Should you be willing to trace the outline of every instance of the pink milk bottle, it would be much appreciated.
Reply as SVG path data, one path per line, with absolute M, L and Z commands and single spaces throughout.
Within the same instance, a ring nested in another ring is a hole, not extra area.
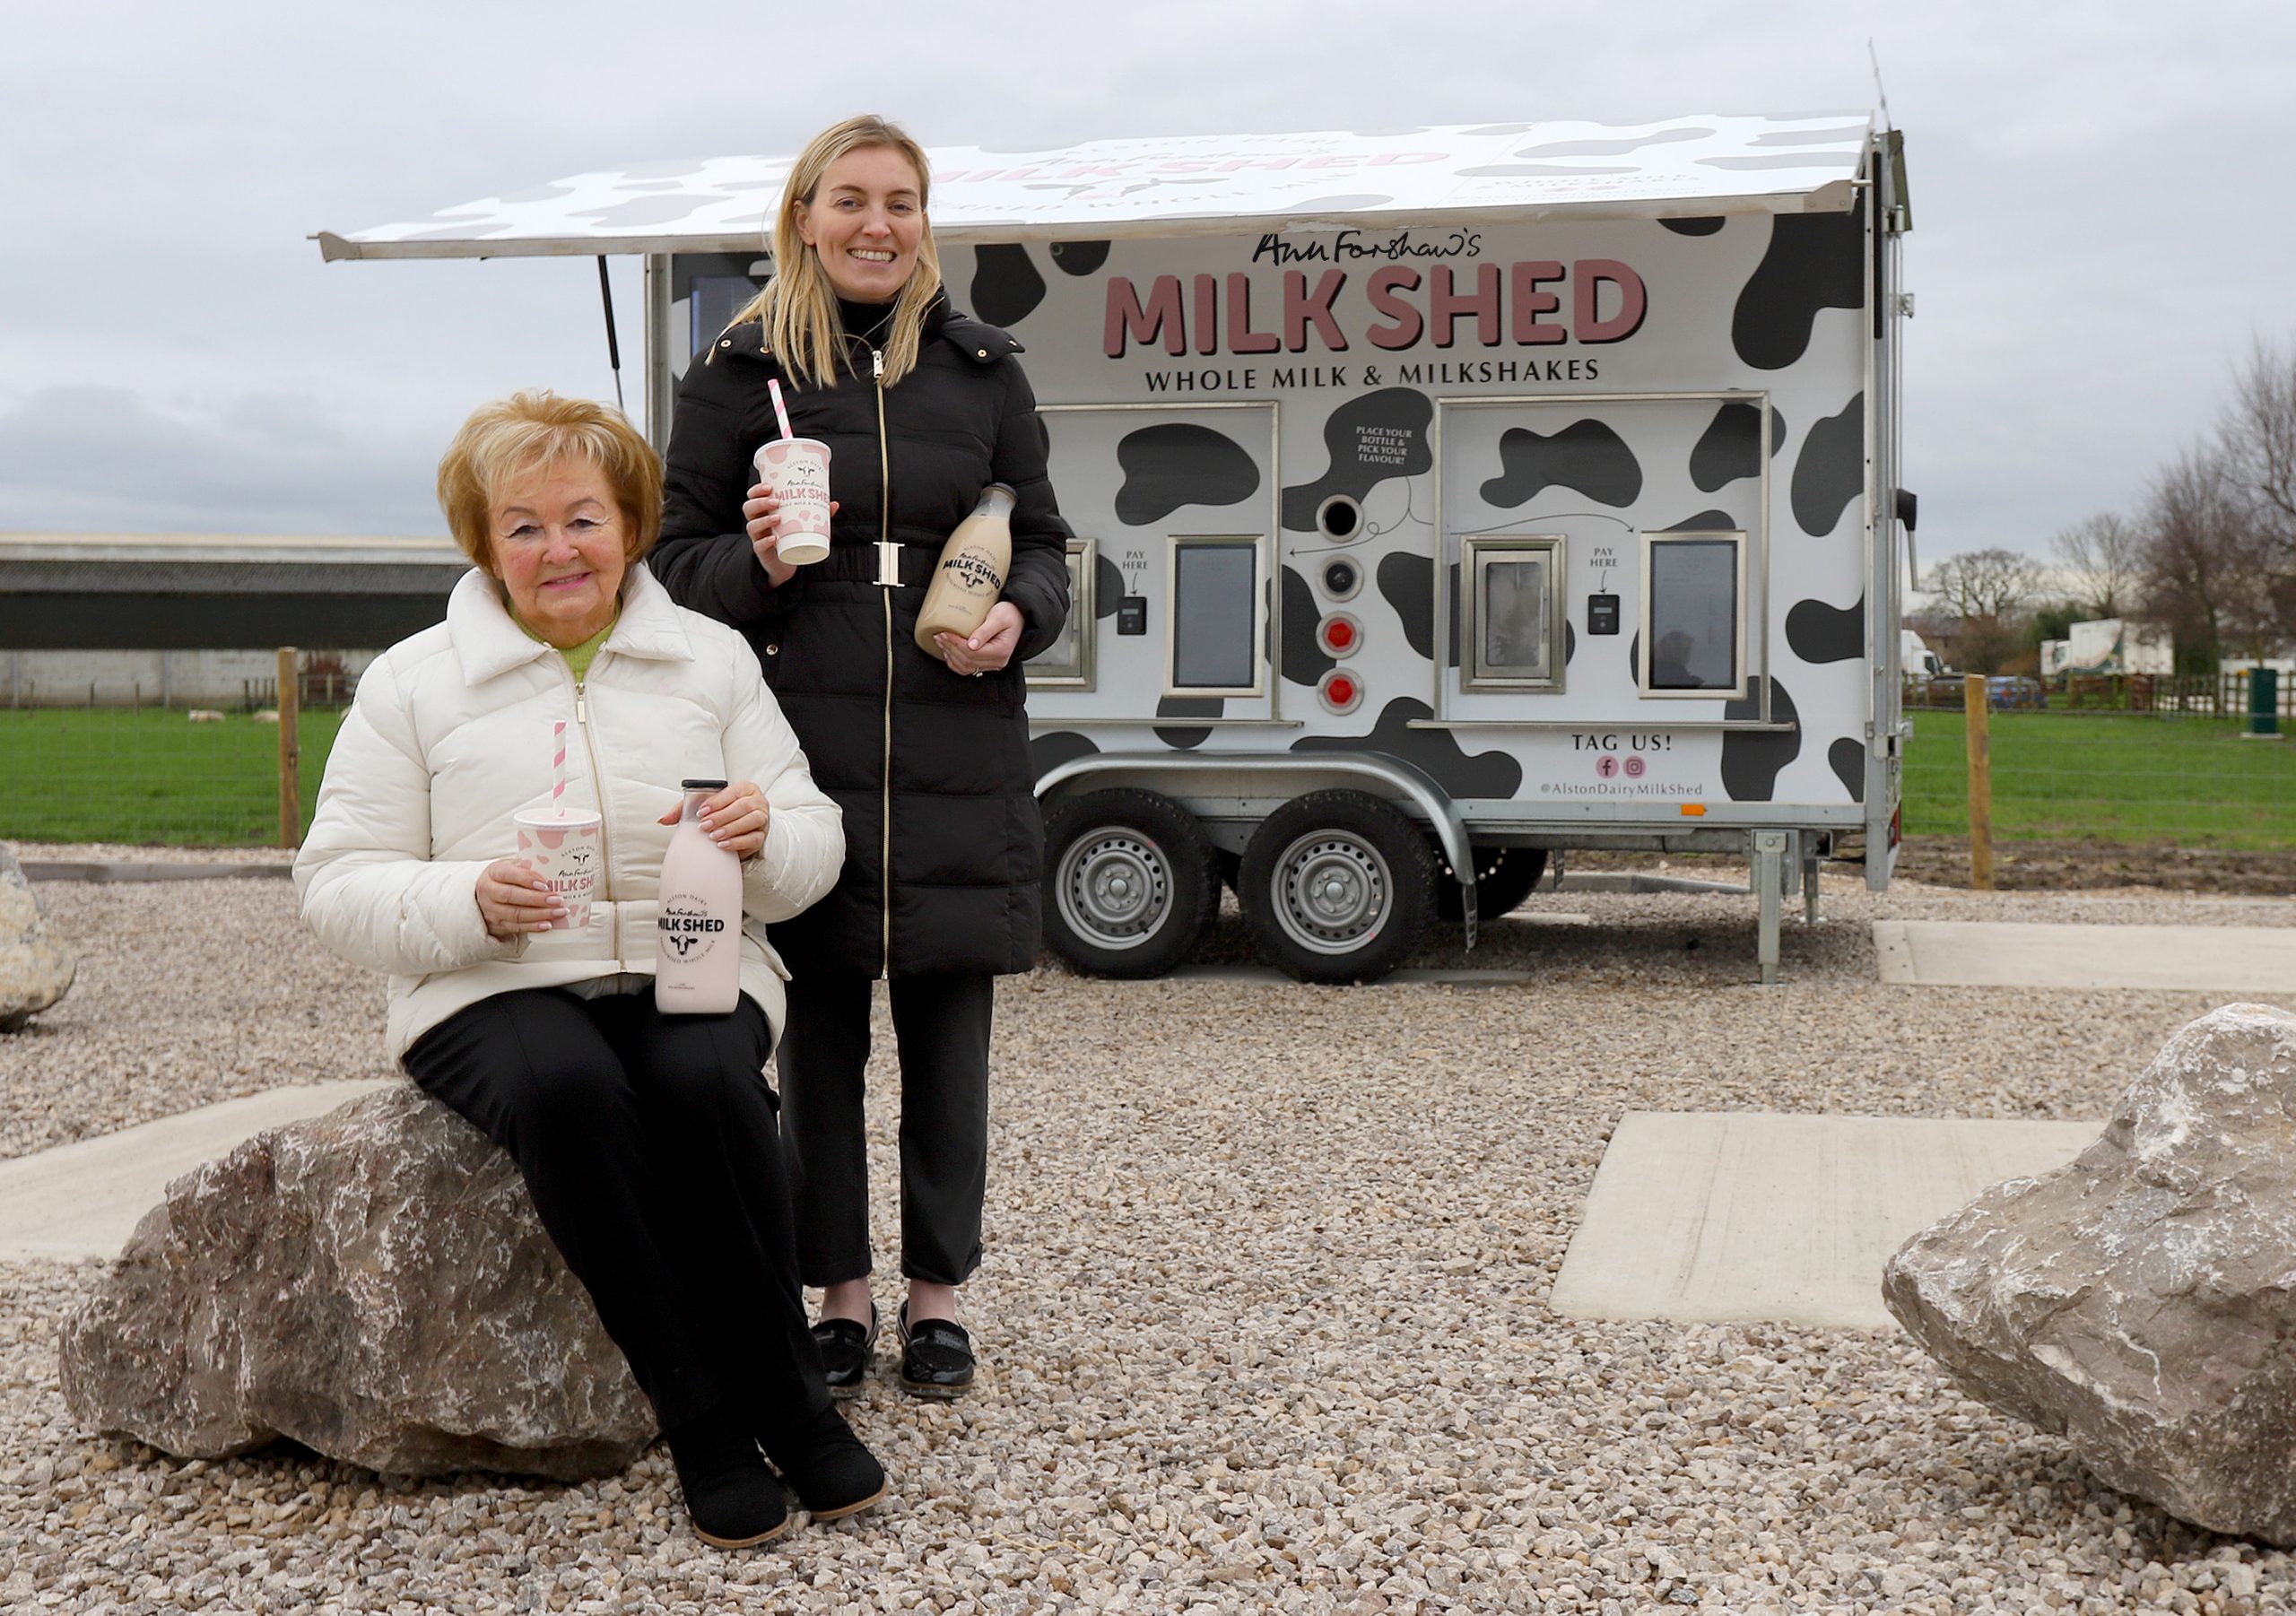
M 657 953 L 655 990 L 657 1010 L 665 1014 L 718 1014 L 732 1012 L 737 1003 L 742 946 L 742 881 L 739 858 L 716 844 L 700 822 L 703 802 L 727 784 L 724 780 L 684 779 L 681 817 L 661 866 L 657 915 Z

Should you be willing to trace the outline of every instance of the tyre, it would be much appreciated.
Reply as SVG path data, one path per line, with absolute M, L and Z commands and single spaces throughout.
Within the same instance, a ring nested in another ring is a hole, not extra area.
M 1541 848 L 1477 847 L 1474 849 L 1476 874 L 1478 923 L 1490 922 L 1508 914 L 1528 897 L 1546 868 L 1547 852 Z M 1464 919 L 1462 896 L 1457 881 L 1441 875 L 1437 884 L 1436 914 L 1439 919 L 1457 924 Z
M 1267 960 L 1300 981 L 1326 983 L 1369 981 L 1390 972 L 1421 943 L 1432 915 L 1439 869 L 1425 832 L 1390 803 L 1359 791 L 1328 789 L 1294 798 L 1269 815 L 1254 834 L 1242 860 L 1239 896 L 1254 943 Z
M 1120 977 L 1153 977 L 1181 961 L 1199 942 L 1218 911 L 1218 876 L 1213 856 L 1191 815 L 1166 796 L 1141 790 L 1116 787 L 1067 799 L 1056 805 L 1047 819 L 1047 858 L 1043 905 L 1046 942 L 1065 961 L 1085 973 Z

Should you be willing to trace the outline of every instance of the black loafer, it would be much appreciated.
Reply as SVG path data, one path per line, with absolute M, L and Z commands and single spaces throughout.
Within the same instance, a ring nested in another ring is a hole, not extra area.
M 859 1394 L 879 1333 L 879 1314 L 873 1301 L 869 1321 L 865 1327 L 857 1321 L 840 1317 L 824 1319 L 813 1325 L 810 1330 L 821 1354 L 826 1384 L 832 1398 L 849 1399 Z
M 722 1411 L 665 1434 L 695 1534 L 714 1546 L 730 1549 L 746 1548 L 773 1541 L 790 1528 L 780 1486 L 748 1431 Z
M 919 1320 L 912 1326 L 904 1304 L 897 1324 L 903 1350 L 900 1373 L 900 1385 L 914 1396 L 951 1400 L 969 1388 L 975 1378 L 976 1363 L 970 1335 L 964 1328 L 952 1321 L 935 1318 Z
M 766 1454 L 816 1522 L 827 1522 L 855 1514 L 883 1499 L 887 1486 L 885 1471 L 832 1405 L 825 1405 L 816 1415 L 792 1423 L 767 1421 L 760 1437 Z

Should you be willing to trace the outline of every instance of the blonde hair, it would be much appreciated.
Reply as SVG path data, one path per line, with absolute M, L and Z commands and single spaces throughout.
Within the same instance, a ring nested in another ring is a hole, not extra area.
M 619 412 L 587 399 L 568 398 L 544 390 L 521 392 L 479 407 L 465 421 L 439 465 L 437 498 L 454 538 L 482 570 L 497 577 L 491 536 L 495 506 L 510 480 L 571 460 L 587 464 L 603 474 L 623 521 L 625 563 L 636 563 L 652 548 L 660 534 L 664 469 L 657 453 Z
M 929 202 L 930 164 L 923 148 L 903 131 L 876 115 L 862 115 L 841 121 L 816 135 L 800 153 L 787 178 L 770 237 L 775 273 L 761 293 L 735 315 L 732 326 L 754 318 L 761 324 L 764 351 L 776 355 L 791 380 L 828 387 L 836 384 L 843 335 L 833 287 L 816 251 L 798 234 L 797 217 L 813 200 L 826 170 L 834 161 L 856 151 L 887 148 L 899 152 L 916 170 L 922 230 L 916 265 L 894 302 L 890 339 L 884 346 L 885 382 L 892 385 L 915 369 L 921 351 L 924 314 L 942 286 L 937 248 L 925 212 Z

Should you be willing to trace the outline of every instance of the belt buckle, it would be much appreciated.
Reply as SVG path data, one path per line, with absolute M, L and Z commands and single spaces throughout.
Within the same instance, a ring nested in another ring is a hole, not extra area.
M 898 542 L 883 539 L 875 542 L 878 574 L 874 583 L 882 587 L 898 587 L 900 583 L 900 545 Z

